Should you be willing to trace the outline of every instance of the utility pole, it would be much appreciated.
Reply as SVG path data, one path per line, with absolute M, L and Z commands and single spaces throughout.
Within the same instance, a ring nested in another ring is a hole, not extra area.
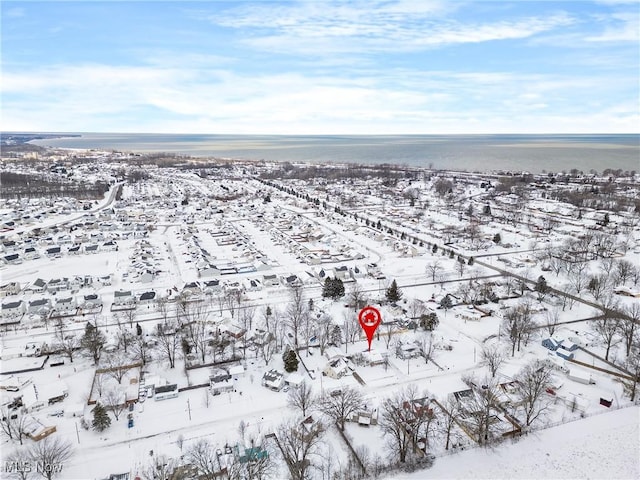
M 189 419 L 191 422 L 191 414 L 190 401 L 191 400 L 187 399 L 187 404 Z

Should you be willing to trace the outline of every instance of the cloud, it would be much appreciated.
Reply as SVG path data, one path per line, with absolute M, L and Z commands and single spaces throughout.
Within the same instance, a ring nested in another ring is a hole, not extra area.
M 3 12 L 3 16 L 7 18 L 20 18 L 25 16 L 25 12 L 24 8 L 16 7 L 8 9 L 6 12 Z
M 584 41 L 591 42 L 633 42 L 637 45 L 640 41 L 640 14 L 637 12 L 617 12 L 605 17 L 605 21 L 609 24 L 601 34 L 586 36 Z
M 631 79 L 614 75 L 597 77 L 499 72 L 418 71 L 401 69 L 351 71 L 349 77 L 290 72 L 268 74 L 240 73 L 219 68 L 150 65 L 137 67 L 95 64 L 49 66 L 18 72 L 4 72 L 1 88 L 3 100 L 3 127 L 12 130 L 161 132 L 258 134 L 263 133 L 293 134 L 298 133 L 469 133 L 519 131 L 548 131 L 555 124 L 559 131 L 594 131 L 618 127 L 630 132 L 638 114 L 632 107 L 617 111 L 602 93 L 612 84 L 623 93 L 633 87 Z M 582 98 L 601 98 L 601 105 L 594 106 L 581 103 Z
M 209 21 L 216 25 L 248 32 L 242 42 L 246 45 L 258 49 L 283 53 L 328 55 L 337 53 L 364 52 L 412 51 L 450 45 L 525 38 L 571 24 L 575 20 L 563 12 L 548 15 L 493 22 L 461 22 L 448 18 L 453 9 L 461 5 L 454 2 L 411 2 L 328 3 L 324 2 L 306 2 L 274 6 L 270 4 L 245 5 L 220 14 L 205 16 Z

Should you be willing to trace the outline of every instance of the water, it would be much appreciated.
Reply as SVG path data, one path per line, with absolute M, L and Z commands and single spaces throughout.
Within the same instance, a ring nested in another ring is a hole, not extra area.
M 32 142 L 42 146 L 139 152 L 167 152 L 202 157 L 209 157 L 277 161 L 331 163 L 384 163 L 472 171 L 503 170 L 539 172 L 546 171 L 558 172 L 575 168 L 586 173 L 593 169 L 599 172 L 607 168 L 627 170 L 640 170 L 640 134 L 616 135 L 445 135 L 287 136 L 173 134 L 118 134 L 84 133 L 79 137 L 40 140 Z

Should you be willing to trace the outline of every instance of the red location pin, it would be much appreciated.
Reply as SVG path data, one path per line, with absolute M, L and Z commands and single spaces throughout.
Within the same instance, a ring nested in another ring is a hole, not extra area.
M 369 348 L 369 352 L 374 333 L 381 322 L 381 317 L 380 313 L 375 307 L 367 306 L 360 311 L 358 317 L 359 322 L 367 337 Z

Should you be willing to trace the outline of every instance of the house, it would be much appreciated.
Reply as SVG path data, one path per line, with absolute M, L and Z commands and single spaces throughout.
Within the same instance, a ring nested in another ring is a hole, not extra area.
M 227 371 L 223 369 L 219 368 L 212 371 L 211 375 L 209 376 L 210 384 L 210 388 L 211 394 L 215 396 L 227 392 L 233 391 L 235 388 L 234 383 L 232 380 L 232 375 Z
M 366 273 L 362 268 L 358 266 L 354 266 L 351 270 L 350 268 L 350 273 L 351 277 L 355 280 L 356 279 L 363 278 L 366 274 Z
M 156 401 L 159 401 L 171 398 L 174 398 L 178 396 L 178 388 L 177 384 L 167 384 L 169 385 L 157 386 L 155 388 L 154 397 Z
M 303 375 L 297 372 L 293 372 L 287 376 L 285 380 L 285 384 L 288 385 L 293 388 L 297 388 L 301 386 L 304 381 L 304 379 Z
M 129 291 L 118 290 L 114 292 L 114 298 L 113 307 L 135 307 L 136 300 L 134 295 Z
M 322 374 L 331 378 L 337 379 L 341 378 L 351 372 L 350 371 L 348 365 L 344 357 L 337 355 L 339 356 L 332 357 L 328 362 L 322 372 Z
M 559 340 L 552 337 L 542 339 L 542 343 L 541 341 L 542 346 L 552 351 L 557 351 L 558 347 L 562 345 L 562 340 Z
M 340 266 L 333 269 L 334 277 L 343 281 L 351 280 L 347 266 Z
M 241 365 L 234 365 L 229 368 L 229 374 L 236 379 L 240 376 L 243 376 L 245 372 L 244 367 Z
M 85 309 L 97 309 L 102 307 L 103 303 L 100 296 L 96 293 L 89 294 L 85 295 L 84 294 L 82 308 Z
M 283 388 L 284 384 L 284 377 L 283 373 L 273 369 L 266 372 L 263 376 L 262 381 L 262 385 L 274 391 L 279 391 Z
M 23 258 L 27 260 L 37 259 L 40 258 L 40 254 L 38 252 L 35 247 L 26 247 L 23 254 Z
M 285 286 L 291 286 L 289 287 L 298 286 L 302 286 L 302 282 L 298 277 L 297 275 L 293 274 L 283 278 L 283 282 Z
M 4 297 L 10 295 L 16 295 L 21 292 L 20 284 L 17 282 L 11 282 L 4 285 L 0 286 L 0 297 Z
M 25 422 L 25 433 L 27 437 L 34 441 L 39 441 L 56 432 L 56 426 L 46 426 L 39 420 L 34 417 L 29 416 Z
M 91 245 L 86 245 L 84 248 L 85 253 L 92 254 L 97 253 L 98 251 L 98 245 L 96 244 L 89 244 Z
M 201 294 L 202 292 L 201 288 L 198 282 L 190 282 L 185 284 L 182 290 L 181 295 L 186 297 L 191 296 L 193 296 Z
M 51 309 L 51 303 L 50 299 L 46 298 L 39 299 L 35 299 L 29 302 L 27 310 L 27 314 L 35 314 L 44 316 L 48 315 Z
M 102 244 L 101 249 L 101 251 L 110 252 L 116 251 L 118 250 L 118 246 L 116 242 L 112 240 L 106 242 Z
M 75 299 L 72 297 L 67 297 L 65 298 L 58 298 L 55 303 L 54 310 L 56 314 L 61 315 L 71 315 L 76 313 L 77 307 Z
M 565 360 L 572 360 L 574 357 L 574 353 L 568 350 L 566 350 L 562 345 L 555 351 L 556 355 L 557 355 Z
M 66 278 L 61 278 L 51 279 L 47 284 L 47 291 L 52 292 L 57 292 L 69 289 L 69 279 L 65 277 Z
M 271 275 L 263 275 L 263 279 L 262 284 L 266 287 L 270 287 L 277 286 L 281 283 L 280 282 L 277 275 L 273 274 L 269 274 Z
M 220 280 L 216 279 L 212 280 L 206 281 L 203 282 L 203 293 L 206 295 L 212 295 L 217 293 L 221 291 L 222 290 L 222 286 Z
M 26 289 L 28 290 L 35 293 L 43 293 L 47 287 L 47 283 L 42 279 L 38 278 Z
M 59 246 L 55 246 L 53 247 L 46 248 L 45 255 L 50 258 L 59 257 L 61 256 L 61 247 Z
M 16 317 L 21 315 L 25 313 L 25 304 L 21 299 L 16 301 L 11 301 L 2 304 L 1 311 L 2 317 Z
M 397 357 L 406 360 L 414 358 L 421 356 L 421 350 L 418 345 L 405 343 L 398 346 L 396 350 Z
M 4 262 L 9 265 L 15 265 L 20 264 L 22 263 L 22 259 L 18 253 L 13 253 L 3 257 Z
M 152 290 L 151 291 L 147 291 L 141 294 L 139 298 L 139 302 L 137 302 L 141 305 L 150 305 L 156 302 L 156 292 Z

